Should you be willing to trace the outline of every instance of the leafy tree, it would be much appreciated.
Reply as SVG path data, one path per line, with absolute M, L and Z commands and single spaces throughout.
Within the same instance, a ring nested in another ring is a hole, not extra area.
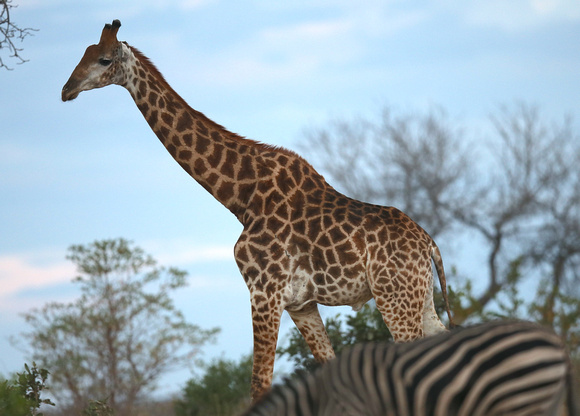
M 54 396 L 60 400 L 59 407 L 77 415 L 86 407 L 89 399 L 107 399 L 107 403 L 116 414 L 132 415 L 136 400 L 152 390 L 160 375 L 178 366 L 193 363 L 202 346 L 214 336 L 218 329 L 205 330 L 187 322 L 173 304 L 170 293 L 184 286 L 186 272 L 177 269 L 159 267 L 154 259 L 124 239 L 96 241 L 88 245 L 75 245 L 69 248 L 68 258 L 77 266 L 79 276 L 73 281 L 80 286 L 81 294 L 79 299 L 70 303 L 50 303 L 24 315 L 32 330 L 24 335 L 30 342 L 34 359 L 51 370 Z
M 207 368 L 203 377 L 189 380 L 183 390 L 182 397 L 175 402 L 175 416 L 193 416 L 202 415 L 215 416 L 230 415 L 238 413 L 249 405 L 252 370 L 252 354 L 244 357 L 238 362 L 222 359 L 213 361 Z
M 12 18 L 11 13 L 12 9 L 16 7 L 12 4 L 12 0 L 0 0 L 0 52 L 7 49 L 9 55 L 8 57 L 16 60 L 19 65 L 27 61 L 18 54 L 23 50 L 15 45 L 15 40 L 23 41 L 28 36 L 32 35 L 32 32 L 37 30 L 30 28 L 22 28 L 17 25 Z M 6 63 L 0 53 L 0 68 L 11 69 Z

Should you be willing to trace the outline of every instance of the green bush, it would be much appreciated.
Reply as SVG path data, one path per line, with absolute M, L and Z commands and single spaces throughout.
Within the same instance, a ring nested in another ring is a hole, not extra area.
M 0 380 L 0 415 L 21 416 L 40 416 L 44 415 L 39 410 L 42 404 L 54 406 L 54 403 L 49 399 L 45 399 L 41 398 L 41 392 L 48 389 L 45 383 L 49 373 L 47 369 L 38 369 L 33 361 L 32 368 L 25 364 L 25 371 L 21 373 L 17 373 L 11 380 Z

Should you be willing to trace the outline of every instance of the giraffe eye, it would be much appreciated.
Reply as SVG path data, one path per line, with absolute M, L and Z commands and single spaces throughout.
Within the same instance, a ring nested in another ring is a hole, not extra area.
M 98 61 L 100 65 L 107 66 L 111 64 L 112 60 L 110 59 L 103 58 L 99 58 L 99 61 Z

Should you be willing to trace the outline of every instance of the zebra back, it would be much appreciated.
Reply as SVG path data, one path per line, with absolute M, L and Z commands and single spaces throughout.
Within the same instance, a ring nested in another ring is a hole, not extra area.
M 578 415 L 578 408 L 572 386 L 571 368 L 567 354 L 559 337 L 552 331 L 527 322 L 503 322 L 499 321 L 454 330 L 406 344 L 379 343 L 359 344 L 345 351 L 338 357 L 313 373 L 300 376 L 274 388 L 270 393 L 248 411 L 246 415 L 390 415 L 395 416 L 450 415 L 467 416 L 490 415 L 556 415 L 567 391 L 569 415 Z

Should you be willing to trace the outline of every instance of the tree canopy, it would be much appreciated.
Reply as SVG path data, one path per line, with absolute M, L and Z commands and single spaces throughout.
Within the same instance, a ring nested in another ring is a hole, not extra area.
M 81 297 L 72 303 L 51 303 L 24 315 L 32 329 L 23 335 L 30 341 L 33 359 L 51 371 L 51 388 L 60 408 L 67 406 L 76 414 L 87 405 L 89 399 L 105 399 L 117 414 L 131 415 L 136 400 L 153 389 L 160 375 L 178 366 L 194 363 L 201 347 L 213 338 L 218 329 L 207 330 L 186 322 L 181 312 L 175 308 L 169 293 L 184 286 L 186 273 L 180 269 L 159 267 L 153 258 L 125 239 L 95 241 L 88 245 L 70 246 L 67 258 L 77 266 L 79 274 L 74 281 L 80 287 Z

